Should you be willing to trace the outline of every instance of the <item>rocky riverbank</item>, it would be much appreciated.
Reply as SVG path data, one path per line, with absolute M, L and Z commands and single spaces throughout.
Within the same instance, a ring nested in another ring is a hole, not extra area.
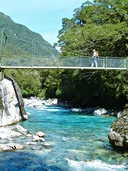
M 50 99 L 42 99 L 34 97 L 30 97 L 32 98 L 24 99 L 24 103 L 26 107 L 27 106 L 31 108 L 39 108 L 43 110 L 43 108 L 46 108 L 44 107 L 52 105 L 59 106 L 64 108 L 68 108 L 71 112 L 84 113 L 86 113 L 96 115 L 105 115 L 116 116 L 118 112 L 118 111 L 111 110 L 107 110 L 104 108 L 95 108 L 97 109 L 92 108 L 88 108 L 88 107 L 84 109 L 82 108 L 77 108 L 68 106 L 68 104 L 63 102 L 59 102 L 58 99 L 54 98 L 52 99 L 48 98 Z
M 45 134 L 41 131 L 40 131 L 35 134 L 30 133 L 28 130 L 19 125 L 14 125 L 16 126 L 2 127 L 0 129 L 0 152 L 7 151 L 21 150 L 25 149 L 30 148 L 33 150 L 39 150 L 45 148 L 50 148 L 50 144 L 45 141 Z
M 111 145 L 116 149 L 123 151 L 128 151 L 128 107 L 126 110 L 125 108 L 122 112 L 118 113 L 117 118 L 113 123 L 110 130 L 108 137 Z

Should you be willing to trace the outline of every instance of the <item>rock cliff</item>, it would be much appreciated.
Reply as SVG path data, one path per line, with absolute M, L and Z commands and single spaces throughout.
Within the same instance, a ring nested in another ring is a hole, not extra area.
M 0 126 L 4 126 L 13 124 L 23 120 L 25 120 L 27 119 L 27 115 L 24 109 L 24 104 L 22 96 L 20 92 L 20 90 L 18 86 L 12 78 L 6 77 L 7 78 L 3 78 L 0 82 Z
M 128 109 L 126 109 L 122 112 L 121 112 L 117 115 L 117 119 L 114 121 L 112 125 L 108 136 L 110 144 L 116 149 L 123 151 L 128 151 Z

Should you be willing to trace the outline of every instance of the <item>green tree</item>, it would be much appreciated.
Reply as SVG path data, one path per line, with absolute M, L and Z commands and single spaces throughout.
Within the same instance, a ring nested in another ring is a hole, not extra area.
M 127 56 L 128 46 L 128 4 L 127 6 L 128 2 L 127 0 L 125 2 L 121 0 L 117 1 L 113 0 L 104 1 L 100 0 L 97 0 L 92 3 L 88 1 L 84 3 L 83 3 L 81 7 L 74 10 L 74 17 L 71 19 L 64 18 L 62 21 L 62 28 L 59 32 L 58 37 L 59 39 L 58 44 L 61 48 L 63 55 L 87 55 L 91 53 L 92 49 L 98 49 L 99 52 L 100 50 L 100 55 L 104 56 L 108 55 L 113 56 Z
M 14 78 L 15 82 L 16 81 L 20 88 L 23 96 L 24 97 L 39 96 L 39 95 L 41 91 L 41 83 L 39 78 L 40 78 L 39 74 L 37 70 L 26 69 L 22 70 L 21 69 L 15 70 L 16 69 L 11 69 L 9 70 L 5 70 L 5 74 L 13 78 Z
M 58 40 L 58 46 L 60 46 L 62 52 L 62 56 L 81 56 L 92 55 L 92 49 L 98 49 L 100 56 L 123 57 L 127 57 L 128 47 L 128 0 L 125 1 L 119 0 L 120 1 L 112 0 L 105 1 L 101 0 L 96 0 L 93 2 L 86 1 L 88 2 L 83 3 L 81 7 L 74 10 L 73 18 L 69 19 L 65 17 L 62 21 L 62 29 L 58 33 L 59 42 Z M 71 76 L 61 80 L 60 86 L 62 98 L 66 97 L 72 103 L 79 104 L 83 106 L 90 105 L 106 105 L 109 107 L 121 105 L 122 106 L 126 103 L 128 91 L 127 72 L 108 71 L 102 72 L 92 72 L 89 76 L 86 71 L 78 71 L 76 76 L 73 72 L 67 71 Z

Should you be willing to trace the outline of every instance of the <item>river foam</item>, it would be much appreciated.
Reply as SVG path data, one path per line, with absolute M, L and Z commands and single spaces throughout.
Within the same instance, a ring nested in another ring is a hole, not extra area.
M 84 162 L 86 161 L 79 161 L 71 160 L 67 158 L 66 160 L 68 163 L 70 169 L 68 170 L 71 171 L 69 170 L 78 171 L 117 171 L 119 170 L 124 171 L 126 170 L 126 166 L 122 165 L 113 165 L 107 164 L 99 160 L 89 161 Z

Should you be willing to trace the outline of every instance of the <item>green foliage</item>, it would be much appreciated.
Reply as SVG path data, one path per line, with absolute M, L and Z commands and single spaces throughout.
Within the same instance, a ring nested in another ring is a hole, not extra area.
M 50 69 L 52 70 L 48 69 L 50 70 L 44 69 L 46 70 L 41 70 L 39 71 L 40 75 L 40 81 L 42 85 L 42 89 L 44 90 L 44 94 L 46 98 L 51 97 L 51 98 L 55 98 L 58 93 L 55 93 L 58 91 L 58 87 L 60 80 L 59 76 L 61 72 L 61 70 L 54 70 Z
M 5 70 L 5 74 L 15 79 L 15 80 L 21 89 L 23 97 L 39 96 L 38 95 L 40 94 L 41 90 L 41 83 L 39 79 L 40 75 L 39 77 L 39 74 L 37 70 L 26 69 L 22 70 L 21 69 L 15 70 L 16 69 L 11 69 L 9 70 Z
M 128 4 L 128 0 L 124 1 L 120 0 L 119 1 L 111 0 L 106 1 L 100 0 L 96 0 L 93 2 L 86 1 L 88 2 L 83 3 L 81 7 L 74 10 L 73 18 L 69 19 L 65 17 L 62 21 L 62 29 L 58 33 L 59 42 L 58 40 L 58 46 L 60 46 L 62 52 L 62 56 L 92 56 L 92 50 L 95 49 L 99 51 L 100 56 L 123 57 L 127 57 L 128 53 Z M 65 75 L 72 74 L 68 77 L 62 79 L 59 90 L 61 90 L 61 98 L 68 98 L 69 102 L 76 105 L 85 106 L 106 106 L 110 108 L 114 106 L 120 108 L 127 102 L 128 94 L 128 77 L 127 72 L 119 71 L 92 72 L 88 75 L 88 71 L 78 71 L 75 76 L 73 71 L 67 71 Z
M 127 56 L 128 46 L 128 5 L 128 1 L 123 2 L 125 1 L 120 0 L 115 2 L 115 0 L 104 1 L 102 0 L 97 0 L 92 3 L 87 1 L 88 2 L 83 3 L 81 7 L 74 10 L 74 17 L 71 19 L 64 18 L 62 21 L 62 25 L 63 27 L 59 32 L 58 39 L 59 37 L 58 45 L 61 48 L 63 55 L 90 55 L 92 51 L 93 48 L 97 49 L 100 53 L 101 56 L 119 56 L 117 57 Z

